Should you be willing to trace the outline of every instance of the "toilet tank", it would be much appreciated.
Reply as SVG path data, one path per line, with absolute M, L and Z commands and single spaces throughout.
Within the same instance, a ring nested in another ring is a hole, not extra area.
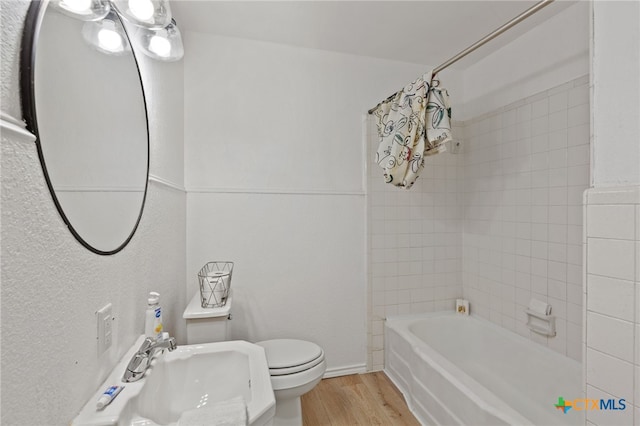
M 187 344 L 198 344 L 225 341 L 229 339 L 229 330 L 228 328 L 232 297 L 231 291 L 228 297 L 225 306 L 217 308 L 201 308 L 200 292 L 196 292 L 184 312 L 182 317 L 186 320 L 187 338 Z

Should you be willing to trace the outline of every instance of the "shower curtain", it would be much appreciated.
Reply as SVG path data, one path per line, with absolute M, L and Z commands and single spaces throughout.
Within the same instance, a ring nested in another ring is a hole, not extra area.
M 446 151 L 445 143 L 451 139 L 451 111 L 447 89 L 440 87 L 439 82 L 431 77 L 433 72 L 429 71 L 415 81 L 407 85 L 393 97 L 382 102 L 374 112 L 377 124 L 380 143 L 376 156 L 376 161 L 384 170 L 384 178 L 387 183 L 407 189 L 412 187 L 424 166 L 424 157 Z

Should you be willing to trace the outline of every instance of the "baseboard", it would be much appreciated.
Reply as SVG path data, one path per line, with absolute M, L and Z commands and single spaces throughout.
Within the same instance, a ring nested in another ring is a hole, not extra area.
M 366 373 L 366 364 L 357 364 L 355 365 L 347 366 L 331 368 L 327 369 L 323 377 L 324 378 L 329 378 L 342 376 L 355 374 L 359 374 Z

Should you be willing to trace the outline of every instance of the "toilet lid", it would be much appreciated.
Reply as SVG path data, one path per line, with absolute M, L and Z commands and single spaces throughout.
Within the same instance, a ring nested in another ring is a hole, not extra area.
M 324 352 L 319 346 L 311 342 L 293 339 L 276 339 L 256 343 L 265 349 L 267 361 L 271 375 L 282 375 L 295 373 L 309 369 L 320 363 L 324 360 Z

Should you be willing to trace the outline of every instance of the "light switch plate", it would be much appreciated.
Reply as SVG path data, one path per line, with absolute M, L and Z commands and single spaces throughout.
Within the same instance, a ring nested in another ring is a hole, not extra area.
M 97 350 L 98 356 L 102 355 L 105 351 L 111 347 L 112 341 L 112 323 L 113 319 L 112 312 L 112 304 L 110 303 L 105 306 L 96 312 L 97 322 Z

